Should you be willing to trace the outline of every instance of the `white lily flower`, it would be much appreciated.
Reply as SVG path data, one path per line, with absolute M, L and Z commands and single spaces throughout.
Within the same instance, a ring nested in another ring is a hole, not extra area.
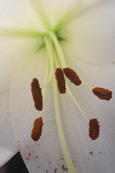
M 115 43 L 115 0 L 70 0 L 63 1 L 61 0 L 19 0 L 5 0 L 7 1 L 0 0 L 0 33 L 1 37 L 0 56 L 0 76 L 1 83 L 0 85 L 1 99 L 0 103 L 3 108 L 4 102 L 2 98 L 2 93 L 8 97 L 4 104 L 7 104 L 7 109 L 3 116 L 0 108 L 0 116 L 9 117 L 8 110 L 10 113 L 14 134 L 18 144 L 18 148 L 27 167 L 30 172 L 35 173 L 39 172 L 42 173 L 49 172 L 60 173 L 67 171 L 70 173 L 82 172 L 93 173 L 108 172 L 115 173 L 115 153 L 114 149 L 115 145 L 115 138 L 114 134 L 115 128 L 114 124 L 115 100 L 114 96 L 115 88 L 115 51 L 114 47 Z M 5 127 L 6 119 L 1 125 L 1 128 Z M 34 124 L 38 122 L 38 127 Z M 97 95 L 101 100 L 96 97 Z

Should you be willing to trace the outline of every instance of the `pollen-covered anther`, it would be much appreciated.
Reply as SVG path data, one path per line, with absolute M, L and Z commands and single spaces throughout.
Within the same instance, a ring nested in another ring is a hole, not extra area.
M 38 80 L 35 78 L 34 78 L 31 83 L 31 90 L 34 103 L 36 109 L 40 111 L 43 109 L 43 99 L 41 90 Z
M 99 99 L 106 100 L 110 100 L 112 97 L 112 91 L 110 91 L 107 89 L 102 88 L 98 87 L 94 88 L 93 87 L 92 91 Z
M 89 135 L 92 140 L 96 140 L 99 136 L 99 130 L 100 132 L 99 126 L 100 128 L 99 123 L 97 120 L 98 119 L 91 119 L 89 122 Z
M 69 68 L 64 68 L 63 71 L 64 69 L 64 73 L 69 80 L 73 83 L 78 86 L 81 84 L 81 81 L 79 77 L 76 73 L 76 72 Z
M 61 68 L 57 68 L 55 74 L 57 82 L 58 89 L 61 94 L 64 94 L 66 91 L 65 81 L 63 71 Z
M 34 122 L 32 131 L 31 136 L 31 137 L 34 141 L 38 141 L 40 138 L 42 132 L 43 122 L 42 117 L 37 118 Z

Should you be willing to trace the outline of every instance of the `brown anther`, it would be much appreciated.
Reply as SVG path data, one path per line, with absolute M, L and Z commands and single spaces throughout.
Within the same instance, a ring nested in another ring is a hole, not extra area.
M 64 68 L 63 71 L 64 69 L 64 73 L 69 80 L 73 83 L 78 86 L 79 85 L 81 84 L 81 79 L 80 81 L 78 74 L 77 76 L 76 72 L 69 68 Z
M 42 132 L 43 122 L 42 117 L 40 117 L 34 121 L 33 128 L 32 130 L 31 137 L 34 141 L 38 141 L 40 138 Z
M 31 83 L 31 90 L 34 103 L 35 108 L 40 111 L 42 110 L 43 106 L 43 99 L 41 90 L 38 80 L 35 78 L 34 78 Z
M 57 82 L 58 89 L 61 94 L 64 94 L 66 91 L 65 81 L 63 71 L 61 68 L 57 68 L 55 74 Z
M 99 99 L 106 100 L 110 100 L 112 97 L 112 91 L 110 91 L 107 89 L 102 88 L 98 87 L 94 88 L 93 87 L 92 91 Z
M 100 132 L 99 126 L 100 128 L 99 123 L 97 120 L 98 119 L 91 119 L 89 122 L 89 135 L 92 140 L 96 140 L 99 136 L 99 130 Z

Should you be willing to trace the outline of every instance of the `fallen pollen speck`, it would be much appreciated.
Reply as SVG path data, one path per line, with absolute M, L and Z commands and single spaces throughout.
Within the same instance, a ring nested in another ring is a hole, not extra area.
M 63 164 L 62 166 L 62 168 L 65 172 L 65 170 L 68 171 L 68 168 L 65 168 Z
M 54 168 L 54 173 L 58 172 L 57 171 L 57 167 L 55 170 Z
M 26 158 L 26 160 L 29 160 L 29 158 Z
M 29 153 L 28 156 L 31 157 L 31 153 Z
M 91 150 L 90 155 L 93 155 L 93 151 L 92 152 Z

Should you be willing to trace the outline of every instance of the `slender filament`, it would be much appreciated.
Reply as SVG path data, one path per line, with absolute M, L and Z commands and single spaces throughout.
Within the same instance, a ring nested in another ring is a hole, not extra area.
M 65 138 L 62 125 L 60 113 L 59 103 L 57 90 L 57 86 L 55 78 L 55 76 L 52 80 L 53 93 L 54 99 L 54 105 L 55 109 L 56 121 L 58 133 L 60 142 L 64 157 L 68 170 L 68 173 L 77 173 L 76 169 L 73 163 L 68 149 Z

